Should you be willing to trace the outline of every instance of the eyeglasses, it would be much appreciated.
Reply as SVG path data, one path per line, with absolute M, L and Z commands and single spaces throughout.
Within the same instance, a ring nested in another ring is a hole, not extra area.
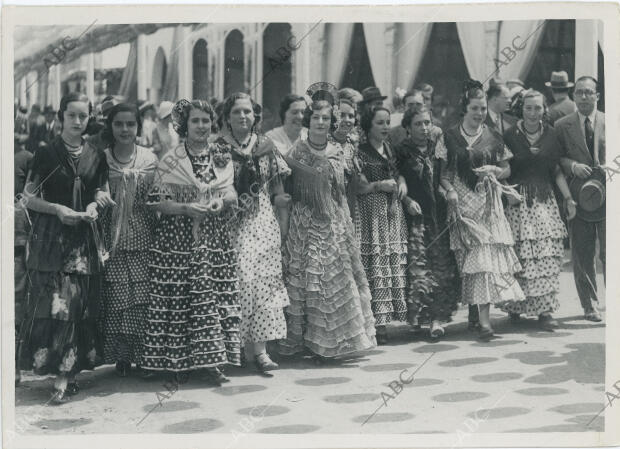
M 591 97 L 595 96 L 597 92 L 589 89 L 585 89 L 585 90 L 580 89 L 574 91 L 574 95 L 577 96 L 581 97 L 582 96 Z

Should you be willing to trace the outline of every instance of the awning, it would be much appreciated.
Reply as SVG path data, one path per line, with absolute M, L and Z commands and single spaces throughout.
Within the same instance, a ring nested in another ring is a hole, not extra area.
M 56 60 L 51 53 L 52 48 L 63 48 L 63 41 L 68 37 L 72 40 L 77 40 L 69 45 L 74 48 L 67 52 L 62 59 L 63 63 L 72 61 L 87 53 L 101 51 L 119 44 L 132 41 L 140 34 L 151 34 L 162 28 L 181 25 L 197 27 L 202 24 L 188 23 L 180 24 L 176 23 L 156 24 L 128 24 L 100 25 L 96 23 L 68 26 L 24 26 L 16 27 L 15 34 L 15 52 L 14 75 L 15 79 L 19 79 L 31 71 L 47 71 L 51 62 Z M 45 58 L 47 58 L 48 64 L 46 65 Z

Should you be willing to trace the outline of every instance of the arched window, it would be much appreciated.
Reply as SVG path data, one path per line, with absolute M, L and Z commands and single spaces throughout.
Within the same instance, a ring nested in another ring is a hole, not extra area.
M 193 51 L 192 89 L 193 99 L 199 99 L 208 100 L 210 95 L 209 86 L 209 78 L 208 55 L 207 42 L 203 39 L 199 39 L 194 46 Z
M 287 23 L 272 23 L 267 26 L 263 34 L 263 64 L 262 87 L 263 91 L 262 102 L 263 110 L 262 131 L 265 132 L 281 124 L 278 114 L 280 99 L 291 92 L 292 73 L 291 56 L 293 50 L 286 46 L 290 41 L 294 45 L 293 40 L 288 41 L 292 36 L 291 25 Z
M 244 80 L 244 58 L 243 35 L 240 31 L 235 29 L 229 33 L 225 40 L 225 44 L 224 87 L 224 95 L 226 97 L 235 92 L 241 91 L 245 91 Z

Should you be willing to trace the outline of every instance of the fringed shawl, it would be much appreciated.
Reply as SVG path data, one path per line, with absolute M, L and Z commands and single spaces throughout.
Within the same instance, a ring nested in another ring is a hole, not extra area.
M 159 201 L 150 200 L 148 204 L 155 204 L 166 199 L 181 203 L 193 202 L 197 201 L 207 203 L 216 196 L 221 196 L 227 191 L 234 190 L 234 169 L 230 159 L 222 158 L 217 161 L 214 155 L 221 152 L 221 147 L 209 145 L 210 163 L 210 171 L 213 177 L 209 182 L 200 181 L 194 174 L 192 164 L 185 148 L 185 144 L 180 144 L 170 155 L 175 155 L 172 160 L 165 158 L 160 161 L 155 173 L 155 179 L 152 192 L 160 197 Z
M 554 178 L 554 171 L 559 162 L 560 156 L 560 148 L 556 133 L 550 126 L 544 126 L 542 136 L 532 145 L 521 128 L 521 121 L 519 124 L 507 131 L 504 137 L 506 144 L 514 156 L 510 161 L 511 169 L 510 183 L 519 184 L 521 188 L 521 192 L 525 197 L 530 207 L 534 197 L 539 201 L 544 201 L 553 195 L 552 185 Z M 541 150 L 535 154 L 529 149 L 535 146 Z
M 503 159 L 504 151 L 504 144 L 501 136 L 483 124 L 483 130 L 479 138 L 470 146 L 460 132 L 460 123 L 447 131 L 445 135 L 445 143 L 448 150 L 448 166 L 451 171 L 455 171 L 470 189 L 474 190 L 479 178 L 472 169 L 480 167 L 484 165 L 495 165 Z
M 314 215 L 324 218 L 334 215 L 336 206 L 342 206 L 345 194 L 344 170 L 336 170 L 331 163 L 344 164 L 344 153 L 339 146 L 329 143 L 324 151 L 324 155 L 317 154 L 311 150 L 306 141 L 298 141 L 295 148 L 284 158 L 292 171 L 292 195 L 293 201 L 301 203 L 312 209 Z
M 433 226 L 433 231 L 437 231 L 437 220 L 435 190 L 433 182 L 433 157 L 435 144 L 431 139 L 427 139 L 426 152 L 422 152 L 417 144 L 409 136 L 396 147 L 396 153 L 399 171 L 406 181 L 410 197 L 417 201 L 421 206 L 423 214 L 429 218 Z
M 127 234 L 130 220 L 134 211 L 135 201 L 144 202 L 145 198 L 137 198 L 139 185 L 144 183 L 147 191 L 153 181 L 158 162 L 157 157 L 148 149 L 137 145 L 134 165 L 130 167 L 125 167 L 117 162 L 109 149 L 105 150 L 109 167 L 109 176 L 110 188 L 113 199 L 116 203 L 112 211 L 111 224 L 111 252 L 113 253 L 119 243 Z

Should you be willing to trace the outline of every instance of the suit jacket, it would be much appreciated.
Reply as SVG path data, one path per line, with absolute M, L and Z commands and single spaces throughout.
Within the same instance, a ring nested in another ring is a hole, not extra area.
M 498 124 L 493 121 L 490 115 L 488 112 L 485 121 L 486 125 L 494 130 L 501 135 L 502 135 L 510 128 L 515 124 L 509 120 L 509 116 L 505 113 L 501 114 L 502 123 L 502 127 L 498 126 Z
M 549 121 L 552 125 L 558 120 L 563 117 L 573 113 L 577 111 L 576 105 L 568 96 L 562 100 L 558 102 L 553 103 L 549 108 L 548 115 Z
M 605 114 L 597 110 L 594 127 L 594 160 L 591 156 L 585 140 L 585 133 L 577 112 L 567 115 L 556 122 L 555 128 L 561 147 L 561 156 L 560 163 L 567 177 L 572 178 L 571 167 L 572 163 L 575 162 L 586 164 L 592 167 L 605 164 L 606 145 L 605 144 Z

